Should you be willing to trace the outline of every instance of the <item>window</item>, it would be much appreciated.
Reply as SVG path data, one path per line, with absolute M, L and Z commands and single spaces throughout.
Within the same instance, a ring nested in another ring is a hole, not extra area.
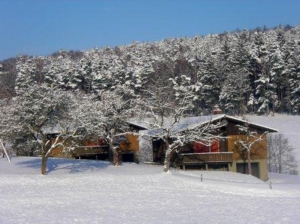
M 220 152 L 220 149 L 219 140 L 212 140 L 208 141 L 198 141 L 194 142 L 193 149 L 194 153 L 201 153 L 216 152 Z

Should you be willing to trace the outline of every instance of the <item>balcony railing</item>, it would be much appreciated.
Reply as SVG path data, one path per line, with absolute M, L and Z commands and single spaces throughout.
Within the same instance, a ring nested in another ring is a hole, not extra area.
M 217 163 L 232 163 L 233 161 L 233 153 L 231 152 L 213 152 L 209 153 L 186 153 L 178 154 L 178 163 L 183 165 L 194 164 L 198 164 Z
M 108 148 L 106 147 L 93 146 L 95 147 L 91 146 L 84 146 L 86 147 L 82 146 L 84 147 L 78 147 L 76 148 L 72 151 L 73 157 L 78 156 L 88 155 L 92 155 L 108 153 Z

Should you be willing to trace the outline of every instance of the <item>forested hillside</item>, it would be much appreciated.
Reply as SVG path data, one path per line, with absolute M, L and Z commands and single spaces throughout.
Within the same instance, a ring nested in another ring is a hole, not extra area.
M 194 95 L 193 100 L 194 106 L 193 115 L 206 114 L 211 113 L 213 106 L 217 103 L 224 112 L 232 115 L 250 113 L 258 114 L 279 113 L 300 114 L 300 27 L 280 26 L 273 29 L 260 28 L 213 35 L 164 39 L 158 42 L 150 43 L 135 43 L 128 45 L 111 48 L 93 49 L 86 51 L 61 51 L 48 56 L 33 57 L 29 56 L 22 56 L 2 61 L 0 87 L 0 94 L 1 98 L 11 97 L 17 94 L 20 87 L 29 86 L 34 82 L 45 83 L 68 90 L 81 90 L 87 93 L 92 92 L 98 94 L 105 90 L 112 89 L 119 85 L 132 90 L 132 97 L 146 97 L 147 90 L 155 88 L 165 87 L 174 98 L 178 97 L 187 89 L 193 91 Z

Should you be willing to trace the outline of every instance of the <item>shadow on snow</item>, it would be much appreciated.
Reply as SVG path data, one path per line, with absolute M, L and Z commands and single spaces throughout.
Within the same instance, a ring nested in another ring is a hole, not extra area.
M 108 167 L 110 163 L 106 161 L 84 160 L 67 159 L 55 158 L 49 158 L 47 162 L 47 172 L 48 174 L 52 172 L 60 170 L 64 171 L 64 173 L 79 173 L 89 171 L 93 171 L 101 169 Z M 26 161 L 18 162 L 19 165 L 40 170 L 41 164 L 41 158 L 38 157 L 31 160 Z

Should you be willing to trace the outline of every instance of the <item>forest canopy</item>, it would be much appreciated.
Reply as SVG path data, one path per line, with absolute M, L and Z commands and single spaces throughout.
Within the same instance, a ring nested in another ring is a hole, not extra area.
M 300 114 L 300 27 L 279 26 L 273 29 L 263 28 L 258 28 L 254 30 L 244 30 L 213 35 L 165 39 L 161 41 L 150 43 L 143 43 L 135 42 L 129 45 L 119 46 L 112 48 L 107 47 L 99 49 L 95 48 L 87 51 L 60 51 L 48 56 L 20 56 L 2 61 L 0 68 L 0 98 L 10 98 L 22 93 L 17 92 L 26 85 L 30 88 L 31 83 L 46 84 L 65 90 L 72 91 L 79 90 L 87 94 L 92 93 L 100 96 L 103 91 L 113 90 L 120 86 L 127 88 L 133 97 L 148 97 L 145 91 L 154 87 L 167 87 L 175 102 L 187 89 L 194 94 L 193 99 L 193 108 L 190 114 L 195 115 L 210 114 L 217 103 L 223 112 L 232 115 L 242 115 L 246 113 L 262 114 L 279 113 Z

